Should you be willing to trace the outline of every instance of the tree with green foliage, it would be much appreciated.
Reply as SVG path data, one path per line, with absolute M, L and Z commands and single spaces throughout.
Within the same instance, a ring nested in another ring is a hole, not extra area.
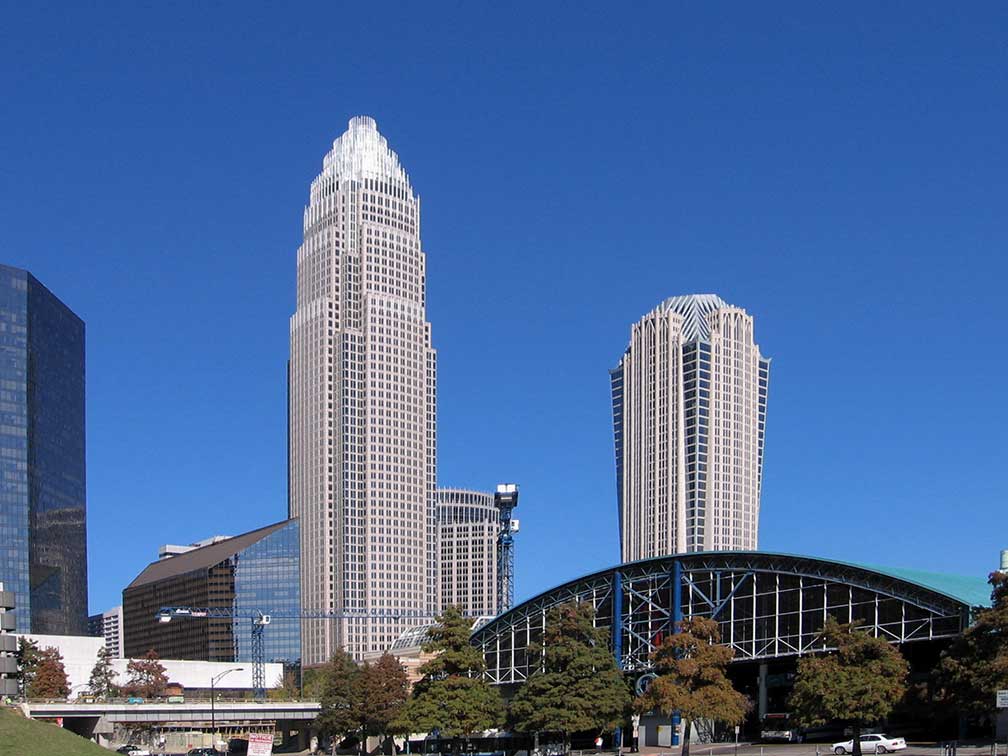
M 396 657 L 386 651 L 374 664 L 365 663 L 361 668 L 360 683 L 360 713 L 362 737 L 363 744 L 370 734 L 386 737 L 408 731 L 403 718 L 406 705 L 409 699 L 409 680 L 403 665 Z
M 319 666 L 303 667 L 301 671 L 301 692 L 304 700 L 317 701 L 321 700 L 323 693 L 326 671 L 329 665 L 325 664 Z
M 819 726 L 832 721 L 839 721 L 853 728 L 853 754 L 861 756 L 860 736 L 863 725 L 879 722 L 886 718 L 905 694 L 908 665 L 898 650 L 882 638 L 875 637 L 853 625 L 839 625 L 833 617 L 828 617 L 820 638 L 827 648 L 836 649 L 824 654 L 804 657 L 799 660 L 794 687 L 789 699 L 789 705 L 798 724 L 807 727 Z
M 321 711 L 315 721 L 315 725 L 322 734 L 332 739 L 334 747 L 340 741 L 356 733 L 360 726 L 360 669 L 349 654 L 342 650 L 337 650 L 329 661 L 312 676 L 311 687 L 319 692 Z
M 88 685 L 91 695 L 108 698 L 114 697 L 117 690 L 115 679 L 117 675 L 111 664 L 111 655 L 106 647 L 102 646 L 99 650 L 95 664 L 91 672 Z
M 442 737 L 457 738 L 499 726 L 503 719 L 503 702 L 498 691 L 490 686 L 481 676 L 486 666 L 481 652 L 470 644 L 469 639 L 472 621 L 463 616 L 460 607 L 451 606 L 445 609 L 430 633 L 430 641 L 423 646 L 424 652 L 437 655 L 419 667 L 422 678 L 413 688 L 412 695 L 405 708 L 402 726 L 414 732 L 429 732 L 439 730 Z
M 992 588 L 990 608 L 975 608 L 975 621 L 943 654 L 934 675 L 934 680 L 938 698 L 956 708 L 961 714 L 974 717 L 989 718 L 995 714 L 996 690 L 1008 689 L 1008 573 L 994 572 L 988 577 Z
M 69 693 L 69 685 L 61 654 L 55 647 L 47 647 L 41 652 L 34 676 L 28 688 L 28 698 L 39 699 L 65 698 Z
M 634 704 L 639 713 L 657 711 L 669 716 L 678 711 L 684 722 L 682 756 L 688 756 L 693 720 L 706 719 L 731 725 L 739 725 L 751 707 L 749 700 L 733 688 L 725 670 L 735 654 L 730 647 L 721 645 L 717 622 L 703 617 L 693 617 L 680 622 L 679 632 L 667 636 L 652 656 L 656 677 L 642 696 Z
M 131 659 L 127 665 L 127 672 L 129 679 L 125 687 L 131 694 L 147 698 L 162 696 L 168 681 L 165 667 L 160 664 L 159 656 L 155 650 L 150 649 L 141 659 Z
M 293 669 L 285 668 L 283 673 L 275 682 L 272 688 L 267 691 L 267 696 L 270 700 L 279 701 L 293 701 L 300 700 L 301 694 L 296 671 Z
M 23 698 L 27 698 L 29 689 L 34 678 L 40 661 L 42 652 L 37 643 L 21 635 L 18 639 L 18 647 L 16 655 L 19 695 Z
M 510 708 L 510 718 L 516 730 L 527 733 L 554 732 L 563 733 L 566 752 L 572 733 L 589 731 L 600 734 L 618 727 L 629 712 L 631 700 L 630 693 L 607 642 L 606 631 L 594 627 L 594 609 L 590 603 L 568 603 L 552 608 L 547 616 L 543 644 L 528 650 L 533 657 L 535 670 L 514 696 Z

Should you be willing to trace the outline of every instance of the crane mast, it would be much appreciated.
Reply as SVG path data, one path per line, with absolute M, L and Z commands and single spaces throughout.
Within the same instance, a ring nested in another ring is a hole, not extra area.
M 519 521 L 512 518 L 513 510 L 518 506 L 518 486 L 514 484 L 498 484 L 493 500 L 499 512 L 499 525 L 497 541 L 497 615 L 510 609 L 513 604 L 514 592 L 514 535 L 519 529 Z

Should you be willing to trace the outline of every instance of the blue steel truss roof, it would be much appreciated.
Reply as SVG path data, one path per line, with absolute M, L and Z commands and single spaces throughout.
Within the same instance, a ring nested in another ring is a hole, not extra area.
M 861 570 L 896 579 L 941 594 L 970 608 L 990 605 L 991 588 L 985 577 L 953 575 L 899 568 L 872 566 L 830 559 L 777 552 L 755 551 L 711 551 L 707 552 L 691 552 L 643 560 L 616 565 L 562 583 L 527 599 L 498 617 L 520 610 L 523 605 L 546 597 L 557 590 L 599 577 L 627 567 L 641 566 L 645 564 L 679 557 L 686 558 L 694 557 L 716 558 L 719 554 L 732 558 L 743 557 L 747 555 L 812 561 Z M 473 630 L 474 634 L 484 628 L 480 626 Z
M 853 622 L 875 636 L 896 644 L 947 641 L 967 629 L 976 607 L 987 603 L 988 588 L 982 577 L 951 576 L 913 570 L 870 566 L 820 558 L 761 551 L 719 551 L 676 554 L 621 564 L 568 581 L 529 599 L 473 631 L 470 641 L 483 651 L 487 664 L 486 678 L 495 685 L 521 683 L 538 664 L 529 650 L 542 643 L 547 614 L 554 607 L 567 601 L 590 602 L 596 614 L 597 627 L 606 628 L 620 668 L 630 674 L 652 669 L 654 649 L 682 618 L 707 616 L 718 623 L 722 645 L 731 648 L 736 663 L 790 657 L 827 650 L 821 631 L 829 615 L 841 623 Z

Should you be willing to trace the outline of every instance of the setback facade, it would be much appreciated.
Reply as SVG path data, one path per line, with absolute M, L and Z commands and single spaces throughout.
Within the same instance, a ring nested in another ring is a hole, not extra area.
M 15 596 L 17 632 L 85 635 L 87 630 L 86 478 L 85 473 L 85 326 L 82 320 L 27 271 L 0 264 L 0 544 L 0 579 Z
M 370 117 L 354 117 L 324 159 L 322 171 L 312 183 L 304 218 L 304 239 L 297 255 L 297 306 L 290 322 L 289 405 L 289 514 L 301 519 L 302 596 L 306 609 L 332 612 L 334 618 L 305 620 L 302 635 L 305 664 L 324 664 L 338 647 L 357 657 L 388 648 L 404 629 L 435 614 L 439 606 L 434 495 L 436 475 L 436 357 L 426 313 L 426 259 L 420 242 L 420 201 L 397 157 Z
M 162 658 L 228 662 L 252 662 L 251 619 L 258 611 L 273 617 L 263 633 L 264 660 L 294 665 L 300 661 L 299 522 L 291 519 L 151 563 L 123 592 L 124 656 L 137 659 L 153 648 Z M 158 622 L 157 613 L 162 607 L 186 607 L 230 610 L 233 617 L 206 617 L 178 618 L 166 623 Z
M 755 342 L 753 317 L 711 293 L 671 297 L 632 326 L 629 345 L 611 377 L 621 551 L 624 562 L 686 552 L 721 550 L 754 550 L 757 546 L 769 365 Z

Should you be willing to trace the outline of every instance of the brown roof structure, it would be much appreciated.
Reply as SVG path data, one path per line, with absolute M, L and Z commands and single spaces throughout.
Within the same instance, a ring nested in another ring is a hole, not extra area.
M 291 521 L 284 520 L 277 523 L 177 555 L 152 562 L 128 585 L 127 589 L 155 582 L 196 570 L 209 568 L 225 560 L 269 535 Z

